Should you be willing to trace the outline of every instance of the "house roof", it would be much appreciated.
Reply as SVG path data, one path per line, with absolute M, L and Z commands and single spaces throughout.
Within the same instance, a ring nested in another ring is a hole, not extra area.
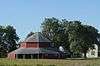
M 49 40 L 42 35 L 42 33 L 38 32 L 37 32 L 31 36 L 27 38 L 26 38 L 24 42 L 50 42 L 50 40 Z
M 16 54 L 36 54 L 40 53 L 53 54 L 57 54 L 59 53 L 51 48 L 20 48 L 18 49 L 14 51 L 12 51 Z

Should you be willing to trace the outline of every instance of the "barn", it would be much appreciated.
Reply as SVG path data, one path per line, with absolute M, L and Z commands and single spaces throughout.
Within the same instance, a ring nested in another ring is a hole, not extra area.
M 49 40 L 42 35 L 42 33 L 38 32 L 36 32 L 36 33 L 27 38 L 22 42 L 21 43 L 19 48 L 9 53 L 8 54 L 8 58 L 13 59 L 53 59 L 57 58 L 55 59 L 60 58 L 64 58 L 64 54 L 61 52 L 57 50 L 56 49 L 51 47 L 51 43 L 50 40 Z

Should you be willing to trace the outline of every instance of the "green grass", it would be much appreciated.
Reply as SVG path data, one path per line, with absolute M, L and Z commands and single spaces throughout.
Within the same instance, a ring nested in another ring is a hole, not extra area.
M 67 60 L 63 60 L 59 59 L 61 60 L 53 59 L 18 59 L 14 60 L 6 59 L 2 58 L 1 60 L 0 58 L 0 66 L 100 66 L 100 59 L 91 59 L 83 60 L 77 59 L 79 60 L 73 59 L 74 60 L 69 59 Z

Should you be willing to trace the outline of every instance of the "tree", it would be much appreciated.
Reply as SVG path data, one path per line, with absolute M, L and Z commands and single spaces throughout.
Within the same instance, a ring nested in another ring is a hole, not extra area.
M 4 40 L 5 29 L 4 31 L 5 28 L 2 26 L 0 26 L 0 57 L 5 57 L 6 55 L 6 50 Z
M 52 18 L 45 18 L 44 22 L 42 23 L 42 32 L 44 36 L 46 36 L 52 43 L 54 45 L 54 47 L 59 48 L 59 46 L 63 46 L 64 48 L 65 46 L 68 47 L 66 46 L 67 45 L 67 35 L 65 35 L 65 32 L 64 33 L 63 27 L 61 21 L 53 17 Z M 67 47 L 66 49 L 68 49 Z M 65 44 L 66 44 L 66 45 Z
M 68 38 L 70 45 L 70 50 L 75 53 L 82 53 L 80 54 L 84 53 L 84 58 L 86 58 L 86 54 L 89 49 L 89 48 L 93 48 L 93 44 L 97 44 L 98 43 L 97 39 L 98 35 L 98 30 L 91 26 L 86 25 L 82 25 L 80 21 L 70 21 L 66 27 L 65 26 L 67 33 L 68 31 Z
M 47 37 L 52 43 L 54 43 L 55 46 L 57 42 L 58 39 L 59 41 L 59 38 L 57 36 L 59 26 L 59 22 L 58 24 L 59 20 L 55 18 L 45 18 L 44 22 L 42 24 L 42 31 L 43 35 Z
M 77 21 L 71 21 L 67 22 L 67 24 L 65 26 L 65 32 L 68 33 L 68 39 L 70 46 L 70 51 L 74 53 L 79 54 L 81 49 L 80 45 L 79 45 L 81 41 L 80 40 L 80 36 L 81 32 L 80 34 L 81 30 L 81 22 Z
M 97 29 L 91 26 L 87 25 L 83 25 L 84 30 L 83 28 L 82 33 L 83 36 L 82 37 L 83 40 L 82 51 L 84 54 L 84 58 L 86 58 L 86 54 L 89 48 L 93 49 L 95 47 L 92 45 L 97 44 L 98 46 L 98 39 L 97 41 L 98 35 L 99 37 L 98 30 Z
M 9 25 L 5 27 L 5 28 L 4 41 L 6 45 L 7 52 L 10 52 L 16 49 L 17 49 L 18 42 L 19 38 L 17 34 L 16 33 L 16 29 L 14 29 L 14 27 Z
M 12 28 L 14 27 L 9 25 L 8 26 L 4 27 L 6 26 L 0 26 L 0 57 L 6 57 L 8 52 L 10 52 L 18 48 L 17 47 L 17 46 L 19 38 L 17 34 L 16 33 L 16 29 Z

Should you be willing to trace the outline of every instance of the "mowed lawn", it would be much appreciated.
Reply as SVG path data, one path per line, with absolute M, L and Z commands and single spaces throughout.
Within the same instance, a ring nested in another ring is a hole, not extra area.
M 73 59 L 75 60 L 69 60 L 71 59 L 67 60 L 69 59 L 65 60 L 63 60 L 59 59 L 61 60 L 53 59 L 18 59 L 14 60 L 6 59 L 2 58 L 1 60 L 0 58 L 0 66 L 100 66 L 100 59 L 93 59 L 81 60 L 77 60 Z

